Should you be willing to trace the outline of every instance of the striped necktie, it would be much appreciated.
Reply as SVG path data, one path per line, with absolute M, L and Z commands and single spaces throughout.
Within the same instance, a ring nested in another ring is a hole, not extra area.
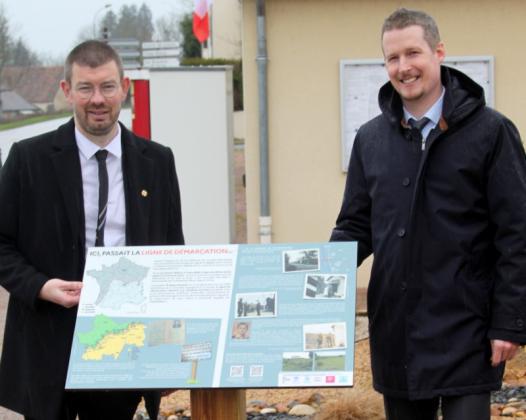
M 106 220 L 108 197 L 108 176 L 106 163 L 106 159 L 108 154 L 108 150 L 98 150 L 95 154 L 98 164 L 99 192 L 99 205 L 95 246 L 97 247 L 104 246 L 104 229 Z
M 422 143 L 422 150 L 426 149 L 425 148 L 425 138 L 424 140 L 422 133 L 422 129 L 430 122 L 430 118 L 424 117 L 422 119 L 416 120 L 412 118 L 409 119 L 408 122 L 412 129 L 411 130 L 413 138 Z

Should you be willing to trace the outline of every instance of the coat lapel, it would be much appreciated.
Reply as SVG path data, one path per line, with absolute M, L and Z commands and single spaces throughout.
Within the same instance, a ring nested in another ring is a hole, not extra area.
M 75 140 L 74 122 L 72 118 L 69 122 L 61 126 L 57 129 L 53 143 L 53 150 L 51 155 L 51 159 L 57 183 L 61 191 L 64 207 L 71 229 L 74 238 L 79 238 L 83 247 L 85 242 L 85 232 L 83 198 L 83 191 L 80 161 L 77 146 Z
M 121 124 L 121 133 L 123 155 L 122 156 L 122 166 L 124 182 L 126 206 L 126 245 L 143 245 L 148 243 L 150 215 L 150 197 L 152 186 L 154 171 L 154 162 L 145 155 L 146 147 L 146 141 L 136 137 Z

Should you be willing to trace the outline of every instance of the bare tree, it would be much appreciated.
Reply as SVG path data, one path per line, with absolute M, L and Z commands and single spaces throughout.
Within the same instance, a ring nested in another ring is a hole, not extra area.
M 0 69 L 2 69 L 8 62 L 10 58 L 10 45 L 9 24 L 5 12 L 5 10 L 2 3 L 0 3 Z
M 180 0 L 170 8 L 172 9 L 156 20 L 155 40 L 162 41 L 177 41 L 181 43 L 183 42 L 183 35 L 181 31 L 180 23 L 187 14 L 192 10 L 193 4 L 193 0 Z
M 152 13 L 149 7 L 144 3 L 143 3 L 140 8 L 137 15 L 137 25 L 138 23 L 137 32 L 137 37 L 140 41 L 144 42 L 151 41 L 154 32 L 153 19 Z
M 172 13 L 167 14 L 156 20 L 156 26 L 155 39 L 159 41 L 176 41 L 181 42 L 182 38 L 181 33 L 179 29 L 179 24 L 181 17 L 180 15 L 174 12 L 170 12 Z
M 104 16 L 101 21 L 100 27 L 103 34 L 105 31 L 109 38 L 113 35 L 116 29 L 118 21 L 117 16 L 112 10 L 109 10 Z
M 78 44 L 85 41 L 89 40 L 93 38 L 93 29 L 92 25 L 85 25 L 81 27 L 81 28 L 78 32 L 77 38 L 75 43 Z
M 4 85 L 4 79 L 3 77 L 4 69 L 10 57 L 10 48 L 9 26 L 8 21 L 6 17 L 5 12 L 3 5 L 0 2 L 0 121 L 4 120 L 3 119 L 3 111 L 2 94 L 6 88 Z
M 18 38 L 12 45 L 10 49 L 10 57 L 9 64 L 14 66 L 25 67 L 41 65 L 41 61 L 37 54 L 32 51 L 25 43 L 22 38 Z

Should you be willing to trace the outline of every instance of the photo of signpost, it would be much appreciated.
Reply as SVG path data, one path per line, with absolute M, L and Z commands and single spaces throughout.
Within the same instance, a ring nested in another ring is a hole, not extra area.
M 191 374 L 190 378 L 186 379 L 188 384 L 198 384 L 197 377 L 198 360 L 204 360 L 212 358 L 212 344 L 209 342 L 200 343 L 190 344 L 184 345 L 181 356 L 181 362 L 192 362 Z
M 304 325 L 304 350 L 310 350 L 333 349 L 339 348 L 342 349 L 347 347 L 346 330 L 345 322 L 339 322 L 335 323 L 330 323 L 318 324 Z

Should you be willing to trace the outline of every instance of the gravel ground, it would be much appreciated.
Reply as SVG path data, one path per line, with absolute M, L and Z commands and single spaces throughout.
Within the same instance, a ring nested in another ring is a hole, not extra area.
M 369 364 L 369 344 L 368 340 L 363 340 L 355 344 L 355 369 L 354 374 L 355 388 L 340 388 L 336 389 L 326 388 L 315 388 L 289 389 L 285 388 L 273 389 L 248 389 L 246 392 L 246 399 L 247 403 L 253 400 L 264 401 L 269 404 L 282 404 L 286 405 L 292 401 L 306 402 L 310 400 L 313 394 L 321 394 L 326 402 L 332 402 L 351 397 L 364 391 L 372 389 L 372 381 Z M 162 400 L 161 405 L 161 413 L 166 415 L 171 413 L 180 408 L 190 406 L 190 391 L 181 390 L 173 393 Z M 380 399 L 379 393 L 375 395 Z
M 361 402 L 365 399 L 367 403 L 378 407 L 382 405 L 381 395 L 372 390 L 372 379 L 369 360 L 370 355 L 369 348 L 369 341 L 365 339 L 356 343 L 355 350 L 355 368 L 354 373 L 355 387 L 335 389 L 325 388 L 291 389 L 248 389 L 246 393 L 247 403 L 252 400 L 264 401 L 269 404 L 287 404 L 292 401 L 308 402 L 314 394 L 319 394 L 324 398 L 325 404 L 336 404 L 341 401 L 350 401 L 354 399 Z M 503 402 L 504 397 L 518 397 L 526 400 L 526 352 L 524 348 L 512 362 L 508 363 L 504 379 L 506 385 L 504 391 L 493 394 L 493 402 Z M 178 408 L 190 406 L 190 391 L 178 391 L 162 399 L 161 412 L 168 415 Z M 295 419 L 291 416 L 273 417 L 251 417 L 251 420 L 276 420 Z M 512 392 L 508 391 L 511 385 Z M 491 419 L 498 419 L 498 416 Z

